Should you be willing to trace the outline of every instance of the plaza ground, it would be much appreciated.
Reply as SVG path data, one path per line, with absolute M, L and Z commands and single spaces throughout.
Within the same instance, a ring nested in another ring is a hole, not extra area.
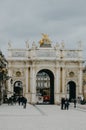
M 4 104 L 0 106 L 0 130 L 86 130 L 86 105 L 77 105 L 76 109 L 75 107 L 74 109 L 73 104 L 70 105 L 70 109 L 68 110 L 61 110 L 59 105 L 35 105 L 27 104 L 26 110 L 25 108 L 24 110 L 23 106 L 19 106 L 18 104 L 14 105 L 10 105 Z

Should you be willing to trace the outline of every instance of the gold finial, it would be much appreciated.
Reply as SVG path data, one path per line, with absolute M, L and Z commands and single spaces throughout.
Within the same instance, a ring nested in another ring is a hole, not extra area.
M 50 40 L 48 35 L 43 33 L 42 34 L 42 39 L 39 41 L 40 45 L 45 44 L 43 43 L 47 44 L 50 44 L 51 42 L 51 40 Z

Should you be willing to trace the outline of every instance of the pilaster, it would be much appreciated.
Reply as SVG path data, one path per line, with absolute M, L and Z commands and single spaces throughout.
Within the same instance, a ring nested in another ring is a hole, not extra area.
M 62 67 L 62 82 L 61 80 L 62 84 L 62 94 L 66 93 L 65 92 L 65 67 Z
M 80 66 L 79 75 L 79 94 L 83 95 L 82 94 L 82 68 Z
M 28 72 L 28 68 L 26 68 L 26 95 L 28 92 L 28 79 L 29 77 Z
M 56 67 L 55 72 L 55 85 L 54 92 L 55 100 L 55 104 L 59 102 L 60 89 L 60 68 L 58 67 Z
M 13 83 L 12 85 L 10 80 L 8 80 L 8 89 L 9 93 L 8 96 L 9 98 L 12 94 L 13 96 Z M 11 69 L 9 68 L 8 74 L 11 78 L 12 76 L 12 67 Z
M 30 86 L 31 98 L 31 103 L 34 104 L 36 103 L 36 81 L 35 72 L 35 68 L 34 67 L 30 67 Z

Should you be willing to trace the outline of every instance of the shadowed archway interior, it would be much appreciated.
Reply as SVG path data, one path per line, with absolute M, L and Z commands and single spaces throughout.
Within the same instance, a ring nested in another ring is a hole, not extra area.
M 15 95 L 19 95 L 17 96 L 22 95 L 23 95 L 23 91 L 22 82 L 20 81 L 16 81 L 14 84 L 14 91 Z
M 76 99 L 76 86 L 75 82 L 71 81 L 67 83 L 69 84 L 68 85 L 69 89 L 68 87 L 69 93 L 69 101 L 73 101 L 71 100 Z
M 40 70 L 37 74 L 36 79 L 36 90 L 37 96 L 41 97 L 39 96 L 41 96 L 43 100 L 42 101 L 41 103 L 44 104 L 54 104 L 54 75 L 53 74 L 50 70 L 46 69 L 42 69 L 44 70 Z

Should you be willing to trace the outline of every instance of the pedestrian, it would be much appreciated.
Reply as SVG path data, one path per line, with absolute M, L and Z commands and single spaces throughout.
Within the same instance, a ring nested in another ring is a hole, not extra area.
M 74 108 L 76 108 L 76 99 L 74 99 Z
M 20 105 L 21 101 L 21 97 L 19 96 L 17 100 L 19 105 Z
M 23 108 L 26 108 L 27 100 L 24 96 L 23 99 Z
M 65 102 L 65 110 L 68 110 L 69 108 L 69 101 L 66 97 Z
M 65 98 L 62 97 L 61 100 L 61 109 L 63 110 L 65 107 Z

